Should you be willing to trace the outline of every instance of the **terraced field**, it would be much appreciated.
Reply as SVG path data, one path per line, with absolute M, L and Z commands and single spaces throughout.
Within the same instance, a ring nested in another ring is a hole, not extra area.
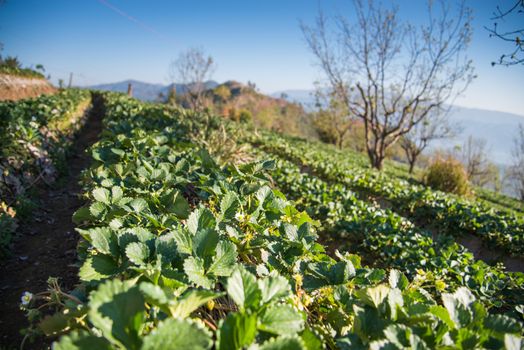
M 304 349 L 426 349 L 521 348 L 524 305 L 524 279 L 520 262 L 524 254 L 524 218 L 514 210 L 496 210 L 483 203 L 432 191 L 402 175 L 402 167 L 392 164 L 383 175 L 366 168 L 361 158 L 349 156 L 325 146 L 258 131 L 208 115 L 140 102 L 122 95 L 92 92 L 91 104 L 103 124 L 97 142 L 89 148 L 90 165 L 83 171 L 81 205 L 71 217 L 75 224 L 77 282 L 73 286 L 61 284 L 64 276 L 51 277 L 47 290 L 42 290 L 29 278 L 20 304 L 29 321 L 22 336 L 5 335 L 6 346 L 22 341 L 40 349 L 53 342 L 53 349 Z M 3 116 L 17 114 L 17 125 L 32 125 L 34 110 L 21 108 L 24 104 L 40 106 L 42 123 L 31 126 L 39 136 L 56 113 L 71 121 L 68 111 L 55 113 L 44 96 L 34 101 L 0 105 Z M 75 110 L 89 94 L 67 92 L 52 97 Z M 471 237 L 496 253 L 492 257 L 477 256 L 460 242 Z M 6 202 L 2 220 L 12 226 L 16 203 Z M 24 163 L 37 175 L 43 166 L 30 155 Z M 17 144 L 18 138 L 48 143 L 14 133 L 8 144 Z M 14 119 L 7 119 L 1 132 L 10 134 Z M 4 313 L 2 322 L 7 324 L 14 314 Z M 8 162 L 9 154 L 2 154 L 2 164 Z M 31 240 L 33 236 L 23 236 L 14 241 Z M 18 217 L 21 226 L 28 217 Z M 19 301 L 4 298 L 8 303 L 15 304 Z M 58 257 L 53 263 L 60 264 L 63 258 Z

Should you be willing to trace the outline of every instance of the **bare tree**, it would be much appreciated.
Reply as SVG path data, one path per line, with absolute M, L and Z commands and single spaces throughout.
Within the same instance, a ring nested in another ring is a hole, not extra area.
M 334 91 L 326 91 L 319 87 L 317 87 L 315 94 L 317 110 L 314 115 L 313 124 L 321 139 L 325 142 L 334 144 L 341 150 L 345 141 L 354 121 L 351 117 L 345 105 L 334 95 Z
M 181 83 L 185 85 L 187 89 L 184 96 L 189 107 L 196 110 L 202 110 L 205 105 L 204 97 L 205 89 L 205 82 L 211 79 L 211 77 L 216 67 L 213 58 L 209 56 L 200 48 L 191 48 L 180 54 L 177 60 L 173 61 L 170 66 L 170 77 L 173 82 Z
M 487 152 L 488 152 L 486 139 L 476 138 L 470 135 L 466 141 L 459 150 L 457 157 L 463 164 L 466 170 L 470 182 L 478 186 L 484 187 L 491 184 L 494 189 L 499 188 L 500 176 L 500 172 L 496 165 L 489 160 Z
M 400 139 L 400 145 L 404 152 L 409 165 L 409 173 L 413 173 L 414 168 L 417 161 L 422 152 L 427 148 L 431 141 L 452 137 L 461 132 L 461 127 L 458 125 L 451 122 L 446 114 L 434 115 L 428 114 L 421 122 L 417 124 L 407 133 Z
M 524 125 L 520 123 L 518 133 L 514 140 L 514 146 L 512 151 L 513 163 L 510 169 L 509 173 L 510 177 L 513 181 L 516 190 L 521 201 L 524 201 Z
M 431 113 L 440 110 L 465 89 L 473 78 L 472 62 L 465 55 L 471 36 L 471 12 L 461 0 L 456 8 L 452 8 L 443 0 L 434 5 L 435 1 L 428 1 L 428 20 L 426 25 L 416 27 L 399 19 L 397 8 L 386 9 L 370 0 L 366 4 L 361 0 L 354 0 L 357 22 L 353 23 L 340 16 L 330 20 L 320 13 L 314 26 L 301 25 L 308 46 L 314 55 L 326 78 L 326 82 L 340 101 L 345 104 L 350 114 L 362 119 L 364 124 L 367 154 L 373 167 L 381 169 L 387 150 Z
M 513 48 L 499 57 L 498 61 L 493 61 L 491 65 L 503 65 L 508 66 L 513 65 L 524 64 L 524 0 L 513 1 L 513 5 L 509 6 L 505 9 L 500 8 L 498 5 L 491 19 L 493 22 L 492 27 L 484 27 L 490 33 L 490 37 L 495 37 L 503 41 L 513 44 Z M 500 22 L 504 28 L 504 21 L 512 17 L 517 20 L 520 18 L 521 28 L 501 29 Z

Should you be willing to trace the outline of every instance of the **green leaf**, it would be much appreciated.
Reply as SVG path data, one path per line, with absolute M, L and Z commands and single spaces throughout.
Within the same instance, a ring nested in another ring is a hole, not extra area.
M 72 217 L 73 224 L 74 223 L 78 225 L 84 222 L 89 221 L 93 219 L 93 217 L 91 214 L 90 208 L 84 206 L 75 211 L 75 212 Z M 97 212 L 96 210 L 95 208 L 95 212 Z
M 169 233 L 159 237 L 159 238 L 155 240 L 155 253 L 161 255 L 163 263 L 169 263 L 176 259 L 178 250 L 178 245 L 177 247 L 176 241 L 173 233 Z
M 349 281 L 350 278 L 354 277 L 356 273 L 355 269 L 353 265 L 350 261 L 339 261 L 332 267 L 330 271 L 329 278 L 330 282 L 334 285 L 343 284 Z
M 106 227 L 96 227 L 88 230 L 76 229 L 84 238 L 90 242 L 95 249 L 104 254 L 110 255 L 118 257 L 119 251 L 117 239 L 112 230 Z
M 90 322 L 101 331 L 103 335 L 113 343 L 128 349 L 138 349 L 141 344 L 139 333 L 140 329 L 145 318 L 145 312 L 144 299 L 138 288 L 129 281 L 124 282 L 115 279 L 104 283 L 89 295 L 89 304 L 90 308 L 88 314 Z
M 128 204 L 135 213 L 140 213 L 148 208 L 148 205 L 146 201 L 142 198 L 138 198 L 134 199 Z
M 307 350 L 304 344 L 300 338 L 296 336 L 281 336 L 281 337 L 270 339 L 260 346 L 259 350 Z
M 110 194 L 109 190 L 105 188 L 98 187 L 93 190 L 92 193 L 93 196 L 96 201 L 101 202 L 107 205 L 111 205 Z
M 458 328 L 467 326 L 473 319 L 473 315 L 470 309 L 470 305 L 475 301 L 475 297 L 473 295 L 470 290 L 464 287 L 459 287 L 456 292 L 452 294 L 444 293 L 442 295 L 442 301 L 450 316 L 450 317 Z
M 109 350 L 113 349 L 110 344 L 106 339 L 92 335 L 87 332 L 88 331 L 74 331 L 64 336 L 62 336 L 58 342 L 53 343 L 52 349 L 57 350 L 93 350 L 91 349 Z
M 258 281 L 259 289 L 260 287 L 262 298 L 262 302 L 267 303 L 271 301 L 286 297 L 290 294 L 290 287 L 289 283 L 287 279 L 281 276 L 274 270 L 270 275 Z
M 260 319 L 259 329 L 270 333 L 282 335 L 287 335 L 299 332 L 304 329 L 304 320 L 301 314 L 289 305 L 274 305 L 266 309 Z
M 258 286 L 255 276 L 242 267 L 241 267 L 234 271 L 227 281 L 227 287 L 226 289 L 228 294 L 241 310 L 250 309 L 258 310 L 261 298 L 261 292 Z
M 210 155 L 208 151 L 204 149 L 200 149 L 198 153 L 202 161 L 202 165 L 204 169 L 210 170 L 216 168 L 217 166 L 213 159 Z
M 189 280 L 199 286 L 209 289 L 213 288 L 213 281 L 208 278 L 205 273 L 204 264 L 203 259 L 197 258 L 190 256 L 184 260 L 184 265 L 183 263 L 184 270 Z
M 89 208 L 89 211 L 92 216 L 96 218 L 100 219 L 104 216 L 107 211 L 107 208 L 105 204 L 101 202 L 96 202 L 92 204 L 91 204 Z
M 235 215 L 240 205 L 240 203 L 236 194 L 237 193 L 231 192 L 227 192 L 220 202 L 220 210 L 221 220 L 231 220 Z
M 447 309 L 439 305 L 435 305 L 431 307 L 429 311 L 447 325 L 449 329 L 454 329 L 455 325 L 448 312 Z
M 109 256 L 101 254 L 96 254 L 98 255 L 91 256 L 86 259 L 82 265 L 79 270 L 79 276 L 80 280 L 85 282 L 94 281 L 99 281 L 110 277 L 119 272 L 118 266 L 114 260 Z
M 214 229 L 216 224 L 215 218 L 210 210 L 206 208 L 199 208 L 192 212 L 189 216 L 187 223 L 187 228 L 192 234 L 196 234 L 199 230 L 206 229 Z
M 59 312 L 52 315 L 47 315 L 39 322 L 38 327 L 47 336 L 54 336 L 58 335 L 63 332 L 71 326 L 71 321 L 77 316 L 82 316 L 82 314 L 78 312 L 69 312 L 65 313 L 63 312 Z
M 401 290 L 403 290 L 408 286 L 409 282 L 405 275 L 399 271 L 393 268 L 390 272 L 389 279 L 389 283 L 392 289 L 393 288 L 398 288 Z
M 507 316 L 499 314 L 493 314 L 487 316 L 484 320 L 484 326 L 487 328 L 500 333 L 513 333 L 518 334 L 521 330 L 521 326 L 518 321 Z
M 166 306 L 170 300 L 162 288 L 157 285 L 147 282 L 142 282 L 139 286 L 140 291 L 144 296 L 148 303 L 161 307 Z
M 234 313 L 230 313 L 225 320 L 220 322 L 218 334 L 218 350 L 233 350 L 240 349 L 251 344 L 255 338 L 257 331 L 257 319 L 256 314 Z
M 208 272 L 212 273 L 216 276 L 230 276 L 234 269 L 236 265 L 237 256 L 237 252 L 236 245 L 229 241 L 220 241 L 216 248 L 216 253 L 210 266 Z
M 209 332 L 202 326 L 189 320 L 169 319 L 160 323 L 158 327 L 148 335 L 144 339 L 142 350 L 169 350 L 173 349 L 196 350 L 201 350 L 210 349 L 213 343 Z
M 354 319 L 353 332 L 357 334 L 362 340 L 367 340 L 380 337 L 383 333 L 383 331 L 388 324 L 388 322 L 382 314 L 381 316 L 379 312 L 376 308 L 366 307 L 361 307 L 356 304 L 353 307 L 353 311 L 355 315 Z
M 281 227 L 280 225 L 280 230 L 284 237 L 292 241 L 297 241 L 298 237 L 298 231 L 297 227 L 291 224 L 287 223 L 282 223 Z
M 135 264 L 140 266 L 145 265 L 149 257 L 150 253 L 148 246 L 143 243 L 139 242 L 132 242 L 127 245 L 125 251 L 127 256 L 129 260 Z
M 218 293 L 212 291 L 204 290 L 190 290 L 171 304 L 169 307 L 172 317 L 179 318 L 187 318 L 190 314 L 201 306 L 214 299 L 224 294 Z
M 213 256 L 219 240 L 219 236 L 218 232 L 212 229 L 200 229 L 193 237 L 193 254 L 204 259 Z
M 172 208 L 171 206 L 171 210 L 178 218 L 183 219 L 187 219 L 189 215 L 190 211 L 189 203 L 187 201 L 180 192 L 177 191 L 174 195 Z
M 193 242 L 192 237 L 189 232 L 182 228 L 179 228 L 171 232 L 173 235 L 174 240 L 176 241 L 177 249 L 180 254 L 192 254 L 193 248 Z
M 359 298 L 366 304 L 372 307 L 377 308 L 382 304 L 387 297 L 391 289 L 387 286 L 383 284 L 374 287 L 362 289 L 355 291 L 355 295 Z
M 304 222 L 304 223 L 300 225 L 297 234 L 298 232 L 298 238 L 308 243 L 314 242 L 317 237 L 317 235 L 313 232 L 312 228 L 312 224 L 308 222 Z
M 323 345 L 322 342 L 310 329 L 306 328 L 302 333 L 300 336 L 307 350 L 319 350 L 323 349 Z
M 326 262 L 311 263 L 307 265 L 307 272 L 305 273 L 304 286 L 307 289 L 317 289 L 329 285 L 339 285 L 348 282 L 350 278 L 355 277 L 356 272 L 354 267 L 350 260 L 343 260 L 333 264 Z
M 111 202 L 114 203 L 118 203 L 123 197 L 123 191 L 121 187 L 117 186 L 113 186 L 111 189 Z

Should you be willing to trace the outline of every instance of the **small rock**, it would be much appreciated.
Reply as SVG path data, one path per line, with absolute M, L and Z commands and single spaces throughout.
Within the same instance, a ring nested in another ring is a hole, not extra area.
M 22 261 L 27 261 L 28 260 L 28 256 L 19 256 L 19 259 Z

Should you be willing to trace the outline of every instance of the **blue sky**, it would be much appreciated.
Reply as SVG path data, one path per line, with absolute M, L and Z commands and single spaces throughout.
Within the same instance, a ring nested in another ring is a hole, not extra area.
M 290 89 L 312 89 L 314 81 L 320 77 L 318 70 L 312 65 L 313 58 L 306 48 L 299 26 L 299 21 L 312 22 L 320 5 L 328 14 L 340 13 L 351 17 L 351 0 L 246 0 L 240 1 L 190 0 L 8 0 L 0 8 L 0 42 L 4 42 L 4 54 L 17 56 L 26 64 L 44 64 L 55 83 L 59 77 L 66 80 L 70 72 L 74 72 L 74 82 L 79 85 L 87 85 L 120 81 L 130 78 L 154 83 L 168 83 L 168 64 L 188 47 L 202 47 L 214 57 L 219 66 L 213 78 L 220 82 L 231 79 L 255 82 L 264 93 Z M 491 67 L 490 62 L 506 49 L 503 43 L 489 37 L 483 26 L 491 23 L 489 19 L 497 3 L 506 6 L 514 0 L 469 0 L 474 12 L 474 35 L 469 54 L 474 61 L 478 78 L 456 103 L 464 106 L 504 111 L 524 115 L 524 67 Z M 401 15 L 413 19 L 423 18 L 424 2 L 420 0 L 398 0 Z M 518 18 L 507 23 L 516 27 Z M 115 8 L 129 16 L 119 14 Z

